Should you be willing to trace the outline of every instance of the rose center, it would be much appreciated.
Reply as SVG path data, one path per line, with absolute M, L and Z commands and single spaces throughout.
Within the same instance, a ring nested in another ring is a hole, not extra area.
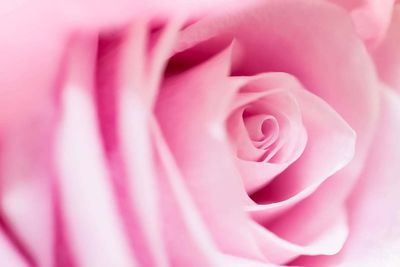
M 277 121 L 273 116 L 269 115 L 262 114 L 250 116 L 246 116 L 244 113 L 243 119 L 247 132 L 253 144 L 257 148 L 262 149 L 266 149 L 270 146 L 278 139 L 279 133 L 279 125 Z

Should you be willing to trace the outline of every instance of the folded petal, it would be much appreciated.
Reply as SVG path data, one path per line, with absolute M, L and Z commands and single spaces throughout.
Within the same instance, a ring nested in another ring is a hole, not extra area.
M 280 86 L 285 87 L 294 94 L 299 104 L 305 129 L 308 136 L 308 140 L 304 150 L 298 159 L 266 186 L 251 195 L 252 199 L 262 204 L 256 205 L 250 205 L 248 208 L 254 219 L 265 228 L 258 227 L 258 235 L 264 231 L 259 241 L 267 256 L 282 264 L 300 255 L 334 254 L 338 252 L 345 242 L 347 235 L 346 217 L 342 205 L 342 201 L 329 200 L 325 198 L 334 196 L 333 192 L 341 188 L 330 185 L 331 192 L 318 189 L 327 179 L 335 179 L 332 175 L 345 166 L 352 158 L 354 152 L 355 136 L 354 132 L 343 119 L 322 100 L 304 89 L 287 76 L 286 82 Z M 267 247 L 274 247 L 273 253 L 268 251 Z M 335 228 L 339 232 L 335 234 L 330 234 Z M 278 74 L 281 79 L 283 74 Z
M 346 217 L 343 211 L 335 212 L 328 217 L 313 218 L 311 209 L 307 213 L 310 220 L 311 218 L 311 223 L 306 220 L 296 220 L 296 217 L 287 217 L 291 220 L 286 223 L 279 222 L 276 228 L 273 228 L 274 232 L 266 229 L 259 225 L 253 224 L 254 234 L 264 254 L 268 260 L 276 264 L 286 264 L 299 255 L 332 255 L 337 253 L 342 247 L 347 237 L 348 231 Z M 313 226 L 319 227 L 315 230 Z
M 400 156 L 400 149 L 397 141 L 400 130 L 398 122 L 400 118 L 400 98 L 393 92 L 384 88 L 381 99 L 382 109 L 378 131 L 375 137 L 373 145 L 359 183 L 355 185 L 354 190 L 348 202 L 349 226 L 349 239 L 343 249 L 337 256 L 330 258 L 321 257 L 316 259 L 302 258 L 293 263 L 308 266 L 330 266 L 334 265 L 347 266 L 396 266 L 400 261 L 398 252 L 400 248 L 400 219 L 399 215 L 400 205 L 398 190 L 400 188 L 399 179 L 400 170 L 397 160 Z
M 247 192 L 251 194 L 262 187 L 267 185 L 273 178 L 284 170 L 300 156 L 304 149 L 307 139 L 307 135 L 301 119 L 301 111 L 295 95 L 291 94 L 289 87 L 293 86 L 298 87 L 297 83 L 290 84 L 293 78 L 288 75 L 277 73 L 271 73 L 247 77 L 233 77 L 242 83 L 240 90 L 233 103 L 231 114 L 227 122 L 227 129 L 233 148 L 237 155 L 237 164 L 240 172 Z M 265 129 L 265 119 L 262 124 L 257 126 L 261 129 L 248 128 L 250 118 L 251 120 L 266 117 L 276 122 Z M 263 132 L 271 135 L 268 140 L 260 141 L 251 140 L 255 132 Z
M 230 50 L 229 48 L 198 67 L 181 74 L 170 77 L 163 85 L 156 106 L 156 115 L 163 133 L 192 196 L 218 247 L 225 252 L 233 255 L 254 258 L 262 257 L 259 252 L 247 225 L 248 218 L 243 209 L 243 201 L 245 194 L 240 177 L 236 171 L 232 154 L 226 141 L 226 136 L 224 128 L 224 121 L 226 117 L 229 104 L 236 91 L 234 84 L 227 77 L 230 61 Z
M 123 231 L 123 226 L 113 193 L 110 177 L 101 143 L 93 98 L 92 81 L 94 72 L 93 63 L 96 46 L 92 39 L 77 39 L 72 49 L 68 72 L 61 96 L 62 112 L 60 124 L 56 138 L 56 162 L 58 169 L 58 189 L 60 201 L 61 218 L 64 226 L 62 230 L 72 252 L 72 261 L 81 266 L 137 266 L 126 236 Z
M 281 200 L 291 196 L 296 192 L 297 193 L 322 182 L 327 178 L 345 166 L 352 158 L 354 154 L 355 133 L 342 118 L 323 101 L 319 98 L 302 89 L 297 90 L 293 90 L 301 109 L 303 122 L 308 136 L 308 141 L 302 154 L 286 171 L 276 178 L 266 187 L 266 191 L 258 192 L 256 198 L 262 199 L 266 197 L 271 201 L 276 197 Z
M 300 80 L 304 87 L 323 99 L 341 115 L 357 133 L 357 151 L 361 158 L 365 153 L 373 132 L 378 110 L 378 85 L 373 63 L 364 46 L 356 34 L 352 21 L 345 11 L 332 4 L 322 1 L 313 1 L 267 0 L 255 8 L 249 8 L 239 12 L 205 19 L 187 28 L 183 32 L 177 49 L 181 51 L 202 43 L 205 48 L 208 41 L 213 48 L 228 38 L 234 38 L 238 48 L 235 54 L 239 54 L 231 72 L 236 75 L 250 75 L 263 72 L 278 71 L 290 73 Z

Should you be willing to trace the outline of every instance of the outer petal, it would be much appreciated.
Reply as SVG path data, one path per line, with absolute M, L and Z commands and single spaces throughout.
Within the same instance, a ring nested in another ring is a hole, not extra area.
M 0 8 L 0 51 L 1 55 L 0 74 L 0 132 L 4 132 L 22 121 L 29 121 L 39 113 L 48 103 L 51 93 L 57 82 L 63 50 L 66 44 L 68 34 L 65 25 L 60 17 L 52 10 L 52 5 L 38 4 L 33 1 L 1 1 Z M 5 10 L 1 9 L 3 4 L 15 2 L 15 5 L 11 5 Z
M 380 122 L 378 126 L 378 131 L 375 137 L 373 145 L 360 180 L 350 198 L 348 208 L 350 216 L 350 238 L 344 252 L 344 261 L 347 266 L 361 265 L 366 266 L 373 266 L 380 265 L 387 266 L 400 264 L 400 256 L 398 252 L 400 251 L 400 167 L 398 163 L 400 156 L 400 145 L 397 138 L 400 134 L 400 98 L 388 89 L 383 89 L 381 97 L 381 107 Z
M 255 258 L 262 258 L 248 228 L 248 218 L 242 208 L 245 195 L 239 175 L 235 170 L 232 154 L 226 142 L 223 120 L 226 116 L 229 102 L 235 91 L 235 87 L 229 82 L 227 75 L 230 59 L 229 50 L 222 53 L 194 69 L 180 75 L 168 79 L 162 88 L 156 107 L 156 114 L 167 142 L 185 179 L 194 200 L 220 249 L 227 253 L 239 256 Z
M 93 101 L 92 80 L 94 72 L 93 65 L 96 47 L 93 43 L 93 39 L 77 39 L 72 50 L 65 86 L 61 95 L 62 113 L 59 130 L 56 137 L 56 162 L 58 169 L 58 188 L 61 206 L 61 218 L 64 226 L 61 230 L 65 235 L 72 251 L 73 262 L 79 266 L 137 266 L 126 236 L 123 231 L 123 225 L 117 209 L 116 200 L 113 194 L 113 189 L 101 144 Z
M 221 256 L 199 216 L 198 211 L 185 187 L 182 177 L 157 125 L 153 120 L 152 107 L 164 67 L 180 21 L 172 21 L 155 36 L 149 33 L 149 25 L 143 21 L 137 21 L 127 33 L 127 38 L 121 38 L 120 34 L 103 38 L 100 48 L 99 60 L 100 64 L 98 82 L 99 90 L 97 95 L 100 108 L 99 112 L 104 140 L 118 189 L 119 203 L 124 213 L 124 219 L 128 227 L 127 235 L 131 237 L 134 249 L 139 262 L 146 265 L 160 265 L 188 266 L 194 262 L 202 266 L 217 266 Z M 182 249 L 190 252 L 182 254 Z M 148 36 L 151 42 L 145 42 Z
M 53 266 L 54 245 L 54 206 L 52 188 L 53 184 L 52 167 L 52 152 L 48 142 L 52 137 L 52 128 L 54 124 L 54 108 L 51 102 L 44 101 L 45 106 L 37 110 L 42 112 L 27 115 L 24 124 L 8 128 L 0 137 L 0 216 L 7 229 L 7 233 L 16 243 L 21 253 L 28 259 L 30 264 L 38 264 L 42 266 Z
M 17 267 L 28 267 L 28 264 L 15 248 L 9 240 L 8 240 L 3 231 L 1 231 L 0 234 L 0 263 L 2 266 Z
M 400 179 L 400 168 L 398 162 L 400 155 L 400 149 L 398 139 L 400 132 L 399 124 L 400 118 L 400 99 L 392 92 L 385 89 L 382 93 L 382 109 L 379 127 L 360 181 L 356 186 L 348 205 L 348 212 L 350 216 L 350 235 L 345 247 L 337 256 L 330 258 L 303 258 L 293 263 L 308 266 L 330 266 L 334 265 L 347 266 L 397 266 L 400 262 L 399 249 L 400 251 L 400 201 L 399 197 Z
M 300 255 L 331 255 L 337 253 L 342 247 L 348 233 L 346 222 L 346 217 L 344 213 L 335 210 L 331 217 L 327 217 L 322 220 L 312 217 L 308 214 L 311 221 L 304 226 L 306 220 L 296 220 L 296 218 L 287 218 L 294 220 L 292 225 L 289 223 L 280 226 L 284 230 L 279 234 L 284 233 L 288 239 L 283 238 L 270 231 L 267 231 L 259 225 L 254 224 L 253 227 L 255 237 L 268 260 L 277 264 L 286 264 L 292 259 Z M 313 226 L 317 226 L 317 229 L 313 229 Z

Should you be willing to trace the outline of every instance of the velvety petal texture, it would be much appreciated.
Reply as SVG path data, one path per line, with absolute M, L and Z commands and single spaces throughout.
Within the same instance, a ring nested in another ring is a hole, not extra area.
M 211 229 L 213 236 L 222 249 L 235 255 L 260 258 L 260 254 L 252 237 L 246 226 L 248 218 L 243 210 L 236 208 L 241 206 L 245 195 L 241 183 L 239 174 L 234 166 L 227 143 L 223 126 L 224 115 L 229 105 L 229 101 L 235 92 L 234 83 L 229 83 L 227 75 L 230 59 L 230 50 L 228 47 L 224 52 L 200 66 L 181 75 L 168 79 L 162 88 L 156 108 L 156 113 L 168 143 L 185 178 L 187 184 L 204 217 Z M 210 110 L 208 104 L 220 108 Z M 209 147 L 213 147 L 213 153 L 209 153 Z M 198 97 L 188 97 L 194 94 Z M 187 109 L 188 105 L 192 109 Z
M 391 90 L 386 88 L 382 90 L 381 100 L 382 106 L 379 127 L 374 139 L 374 145 L 371 150 L 367 165 L 347 203 L 347 209 L 349 213 L 349 219 L 350 233 L 348 241 L 342 251 L 333 258 L 303 258 L 294 262 L 295 265 L 308 266 L 330 266 L 339 264 L 343 266 L 352 266 L 356 265 L 371 266 L 383 265 L 394 266 L 400 263 L 400 257 L 398 252 L 400 244 L 399 217 L 399 196 L 398 192 L 399 184 L 399 166 L 395 162 L 399 155 L 399 149 L 391 149 L 398 146 L 397 139 L 399 131 L 399 116 L 400 98 Z
M 52 10 L 52 5 L 38 4 L 28 1 L 3 1 L 0 5 L 0 47 L 2 64 L 0 66 L 0 131 L 4 132 L 12 128 L 21 121 L 31 119 L 43 111 L 43 106 L 47 105 L 52 92 L 58 82 L 64 50 L 68 43 L 69 34 L 66 26 L 62 19 Z
M 400 25 L 400 3 L 397 3 L 393 9 L 392 18 L 389 28 L 385 37 L 379 45 L 371 52 L 378 68 L 378 72 L 382 80 L 388 85 L 400 92 L 400 53 L 399 49 L 400 37 L 400 33 L 399 29 Z
M 177 267 L 320 266 L 398 266 L 400 262 L 400 168 L 397 162 L 400 157 L 400 79 L 399 58 L 400 26 L 399 0 L 309 0 L 191 1 L 66 0 L 30 2 L 25 0 L 0 2 L 0 233 L 0 265 L 14 267 L 53 267 L 132 266 Z

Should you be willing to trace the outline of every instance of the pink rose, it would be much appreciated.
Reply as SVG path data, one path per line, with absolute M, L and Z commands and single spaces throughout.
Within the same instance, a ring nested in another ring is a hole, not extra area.
M 0 47 L 6 63 L 0 67 L 0 230 L 0 266 L 261 266 L 397 266 L 400 262 L 400 144 L 397 139 L 400 134 L 400 61 L 398 45 L 400 37 L 400 7 L 398 1 L 343 1 L 269 0 L 226 7 L 208 0 L 194 5 L 184 1 L 179 5 L 153 1 L 143 4 L 122 0 L 115 3 L 85 1 L 49 1 L 46 5 L 36 5 L 21 1 L 7 5 L 0 28 Z

